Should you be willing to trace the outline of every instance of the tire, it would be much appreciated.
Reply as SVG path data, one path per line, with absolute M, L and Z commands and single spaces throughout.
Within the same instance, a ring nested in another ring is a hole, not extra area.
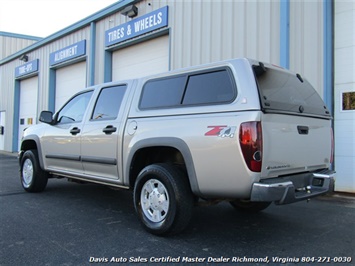
M 186 175 L 177 168 L 168 164 L 155 164 L 145 167 L 139 174 L 135 183 L 134 192 L 134 205 L 140 221 L 145 229 L 149 232 L 156 235 L 169 235 L 176 234 L 185 229 L 191 219 L 194 202 L 193 195 Z
M 271 202 L 252 202 L 244 200 L 233 200 L 235 201 L 230 201 L 230 204 L 237 210 L 246 213 L 256 213 L 261 211 L 265 209 L 270 206 Z
M 21 160 L 20 169 L 20 173 L 21 183 L 24 189 L 28 192 L 42 192 L 46 187 L 48 180 L 48 173 L 42 170 L 39 163 L 37 150 L 27 150 L 24 154 Z

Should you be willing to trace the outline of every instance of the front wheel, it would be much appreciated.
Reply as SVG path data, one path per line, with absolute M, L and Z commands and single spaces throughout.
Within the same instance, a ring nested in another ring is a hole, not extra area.
M 156 235 L 160 235 L 175 234 L 181 232 L 188 224 L 192 215 L 192 211 L 194 203 L 194 199 L 186 175 L 177 168 L 168 164 L 154 164 L 146 167 L 139 174 L 134 187 L 134 202 L 135 208 L 141 222 L 146 230 Z
M 42 170 L 39 164 L 38 154 L 37 150 L 27 150 L 22 157 L 20 167 L 21 165 L 20 173 L 21 183 L 24 189 L 29 192 L 39 192 L 43 191 L 46 187 L 48 179 L 48 173 Z

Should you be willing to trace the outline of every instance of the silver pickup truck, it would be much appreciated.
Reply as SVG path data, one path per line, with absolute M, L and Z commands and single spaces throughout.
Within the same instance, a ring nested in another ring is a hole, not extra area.
M 247 59 L 234 59 L 137 79 L 120 81 L 93 86 L 75 95 L 56 113 L 42 110 L 39 121 L 44 122 L 25 129 L 19 155 L 21 181 L 24 189 L 29 192 L 39 192 L 44 190 L 50 177 L 66 177 L 72 180 L 90 182 L 132 190 L 135 209 L 144 228 L 153 234 L 162 235 L 178 233 L 188 225 L 194 205 L 203 200 L 207 202 L 228 201 L 238 210 L 250 212 L 261 211 L 272 203 L 285 204 L 307 199 L 326 193 L 333 188 L 334 172 L 329 170 L 333 156 L 332 117 L 320 97 L 307 80 L 300 75 L 272 65 Z

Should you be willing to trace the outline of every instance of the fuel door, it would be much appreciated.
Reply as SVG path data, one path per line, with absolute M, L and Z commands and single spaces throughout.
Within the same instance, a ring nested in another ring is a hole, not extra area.
M 129 135 L 133 135 L 136 131 L 138 127 L 137 122 L 133 120 L 134 121 L 130 121 L 127 128 L 127 132 Z

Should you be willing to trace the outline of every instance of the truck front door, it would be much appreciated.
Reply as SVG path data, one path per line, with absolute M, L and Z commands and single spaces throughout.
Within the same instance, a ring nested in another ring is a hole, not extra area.
M 87 91 L 76 95 L 68 101 L 56 115 L 54 125 L 48 127 L 45 132 L 42 141 L 42 147 L 45 157 L 46 165 L 46 169 L 66 173 L 83 173 L 82 163 L 80 159 L 80 146 L 84 115 L 92 95 L 93 91 Z

